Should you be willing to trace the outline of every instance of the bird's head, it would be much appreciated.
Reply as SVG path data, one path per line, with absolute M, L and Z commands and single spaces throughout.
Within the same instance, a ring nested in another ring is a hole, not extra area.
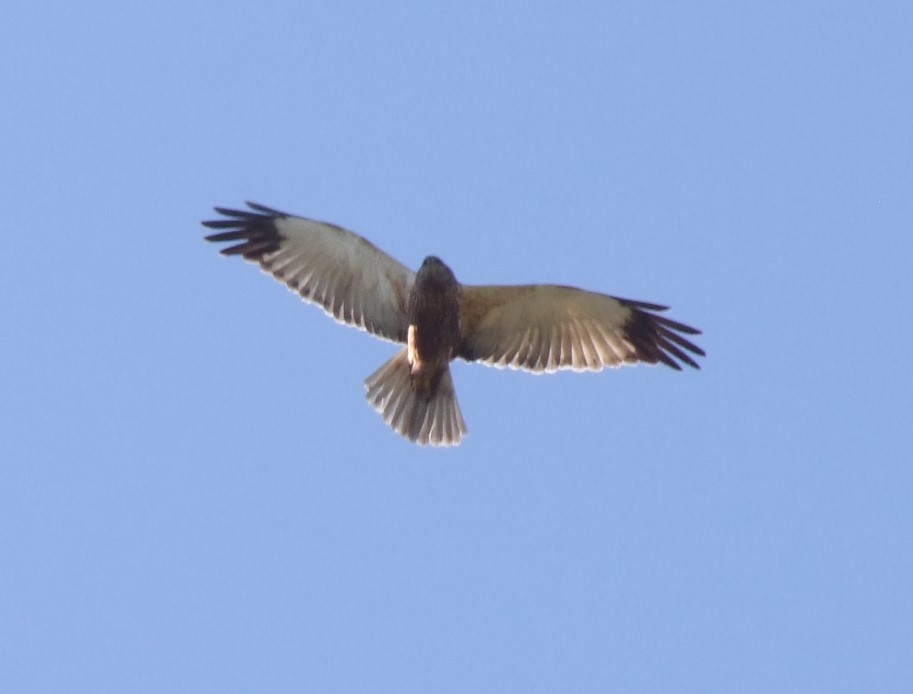
M 416 276 L 424 281 L 455 283 L 456 279 L 451 269 L 436 256 L 427 256 L 424 260 Z

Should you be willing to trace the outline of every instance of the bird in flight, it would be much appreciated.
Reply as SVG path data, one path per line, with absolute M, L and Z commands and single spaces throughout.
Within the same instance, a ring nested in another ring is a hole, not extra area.
M 292 215 L 249 202 L 250 211 L 215 207 L 220 219 L 202 222 L 205 227 L 221 230 L 205 237 L 207 241 L 232 243 L 219 251 L 226 256 L 240 255 L 280 281 L 306 301 L 318 305 L 338 321 L 364 330 L 378 337 L 406 346 L 365 380 L 368 401 L 394 430 L 417 445 L 457 446 L 467 430 L 456 396 L 449 365 L 455 359 L 539 373 L 561 370 L 589 371 L 635 363 L 663 364 L 680 371 L 682 364 L 699 369 L 692 355 L 705 356 L 704 351 L 682 335 L 698 335 L 701 331 L 658 314 L 668 307 L 556 285 L 461 285 L 449 267 L 435 256 L 428 256 L 415 273 L 361 236 L 335 225 Z

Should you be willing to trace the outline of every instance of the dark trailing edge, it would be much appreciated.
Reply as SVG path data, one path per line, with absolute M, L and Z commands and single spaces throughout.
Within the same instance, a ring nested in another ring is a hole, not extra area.
M 217 207 L 213 209 L 227 218 L 201 222 L 205 226 L 212 229 L 225 229 L 229 230 L 205 236 L 205 241 L 220 242 L 243 241 L 241 243 L 221 249 L 220 253 L 227 256 L 240 255 L 249 260 L 255 260 L 266 254 L 277 251 L 283 238 L 279 233 L 275 223 L 276 218 L 290 216 L 285 213 L 259 204 L 246 202 L 253 212 Z

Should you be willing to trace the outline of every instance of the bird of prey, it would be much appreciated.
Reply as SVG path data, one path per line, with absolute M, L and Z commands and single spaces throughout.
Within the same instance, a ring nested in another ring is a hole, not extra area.
M 629 300 L 559 285 L 477 286 L 459 284 L 450 268 L 435 256 L 427 256 L 416 273 L 362 237 L 338 226 L 292 215 L 249 202 L 250 211 L 215 207 L 221 219 L 203 222 L 204 226 L 222 231 L 206 236 L 206 241 L 234 243 L 220 249 L 224 256 L 238 255 L 258 265 L 306 301 L 316 304 L 337 320 L 406 346 L 365 380 L 368 400 L 394 430 L 418 445 L 457 446 L 467 431 L 456 397 L 449 365 L 455 359 L 539 373 L 567 369 L 587 372 L 634 363 L 663 364 L 680 371 L 680 363 L 699 369 L 692 355 L 704 356 L 705 352 L 682 335 L 699 335 L 699 330 L 659 315 L 667 306 Z

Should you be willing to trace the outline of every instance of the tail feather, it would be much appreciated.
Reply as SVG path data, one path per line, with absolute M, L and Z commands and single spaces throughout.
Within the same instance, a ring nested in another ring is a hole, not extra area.
M 367 399 L 393 429 L 406 438 L 421 445 L 444 446 L 456 446 L 467 431 L 456 397 L 451 374 L 449 368 L 443 373 L 431 398 L 427 400 L 413 391 L 407 352 L 405 348 L 366 379 Z

